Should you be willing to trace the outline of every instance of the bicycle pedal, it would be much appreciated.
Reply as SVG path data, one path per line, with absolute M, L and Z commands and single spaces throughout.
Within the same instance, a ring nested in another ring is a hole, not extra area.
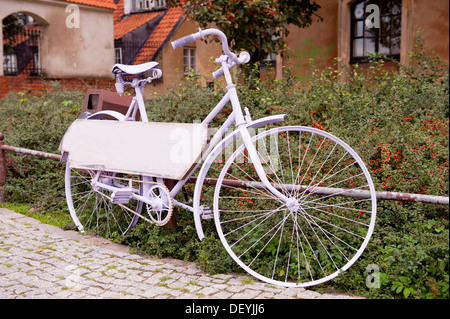
M 212 211 L 210 207 L 203 207 L 202 205 L 200 215 L 203 220 L 210 220 L 214 218 L 213 212 Z
M 131 189 L 122 189 L 114 191 L 111 195 L 111 203 L 116 204 L 128 204 L 128 203 L 131 199 L 133 196 L 133 190 Z

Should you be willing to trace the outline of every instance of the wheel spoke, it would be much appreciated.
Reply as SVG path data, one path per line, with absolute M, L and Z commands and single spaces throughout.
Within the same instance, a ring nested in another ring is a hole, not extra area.
M 343 269 L 347 269 L 363 251 L 372 232 L 376 213 L 376 204 L 374 188 L 369 174 L 362 161 L 350 147 L 332 135 L 316 129 L 292 126 L 265 131 L 253 137 L 257 152 L 269 182 L 289 199 L 286 203 L 272 193 L 260 182 L 255 169 L 248 157 L 245 145 L 241 145 L 230 157 L 223 167 L 218 179 L 214 196 L 214 216 L 219 236 L 227 251 L 244 269 L 260 279 L 276 285 L 303 287 L 320 283 L 332 279 Z M 369 190 L 370 198 L 350 198 L 343 196 L 354 190 Z M 239 182 L 249 187 L 231 187 L 228 180 Z M 326 189 L 328 194 L 322 194 L 321 189 Z M 236 160 L 244 158 L 244 163 Z
M 109 237 L 115 234 L 125 234 L 137 221 L 138 215 L 132 214 L 122 206 L 111 203 L 111 192 L 104 189 L 94 190 L 91 185 L 92 179 L 97 175 L 97 171 L 88 170 L 82 170 L 66 167 L 66 190 L 68 201 L 70 200 L 69 208 L 72 218 L 76 225 L 82 225 L 83 231 L 94 232 Z M 139 181 L 139 177 L 132 177 L 127 178 L 122 174 L 106 172 L 99 172 L 100 179 L 104 178 L 113 179 L 109 183 L 118 189 L 122 189 L 128 187 L 128 182 L 129 178 Z M 132 199 L 125 205 L 132 211 L 140 214 L 142 203 Z M 133 192 L 139 194 L 140 185 L 137 189 L 133 187 Z

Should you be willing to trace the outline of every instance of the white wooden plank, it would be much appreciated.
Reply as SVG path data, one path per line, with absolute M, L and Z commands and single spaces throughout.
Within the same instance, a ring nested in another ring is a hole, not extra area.
M 58 150 L 69 153 L 67 164 L 71 167 L 82 169 L 92 169 L 167 178 L 179 180 L 184 178 L 194 164 L 200 159 L 202 151 L 206 148 L 208 141 L 208 126 L 203 124 L 146 122 L 127 122 L 103 120 L 82 120 L 78 119 L 67 130 Z

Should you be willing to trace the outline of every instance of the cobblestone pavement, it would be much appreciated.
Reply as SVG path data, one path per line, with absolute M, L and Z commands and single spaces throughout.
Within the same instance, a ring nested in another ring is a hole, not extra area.
M 354 298 L 341 294 L 323 294 L 300 288 L 281 288 L 272 286 L 247 276 L 232 274 L 209 275 L 204 273 L 193 263 L 170 259 L 161 259 L 129 253 L 127 247 L 112 243 L 105 239 L 81 235 L 73 231 L 65 231 L 0 207 L 0 299 L 26 298 L 67 299 L 96 298 L 108 299 L 115 298 L 126 298 L 139 299 L 143 298 L 204 299 L 309 299 L 317 298 L 350 299 Z

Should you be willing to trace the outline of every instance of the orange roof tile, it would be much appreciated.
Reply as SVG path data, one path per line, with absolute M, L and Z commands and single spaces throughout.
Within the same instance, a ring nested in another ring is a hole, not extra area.
M 161 43 L 161 45 L 165 41 L 182 17 L 185 10 L 178 8 L 170 8 L 160 22 L 155 30 L 150 36 L 147 42 Z M 148 46 L 144 45 L 140 52 L 136 57 L 133 64 L 137 64 L 147 62 L 148 57 L 154 56 L 157 50 L 152 46 Z
M 170 8 L 154 32 L 151 36 L 152 41 L 159 42 L 160 42 L 164 41 L 183 15 L 184 11 L 184 9 L 178 8 Z
M 116 9 L 116 4 L 115 6 L 114 0 L 64 0 L 67 2 L 75 3 L 79 4 L 83 4 L 85 5 L 98 7 L 112 9 Z
M 143 13 L 131 15 L 124 19 L 115 23 L 114 26 L 114 39 L 119 39 L 128 33 L 132 31 L 146 23 L 152 20 L 162 14 L 162 12 L 149 12 L 147 13 Z
M 12 47 L 14 47 L 19 44 L 30 39 L 30 35 L 38 35 L 40 31 L 40 29 L 38 25 L 25 25 L 23 31 L 22 31 L 15 35 L 9 38 L 3 37 L 3 44 L 8 44 Z M 37 38 L 34 39 L 38 39 L 38 36 Z
M 120 21 L 124 14 L 124 2 L 123 0 L 119 0 L 116 5 L 117 7 L 113 14 L 113 19 L 114 23 Z

